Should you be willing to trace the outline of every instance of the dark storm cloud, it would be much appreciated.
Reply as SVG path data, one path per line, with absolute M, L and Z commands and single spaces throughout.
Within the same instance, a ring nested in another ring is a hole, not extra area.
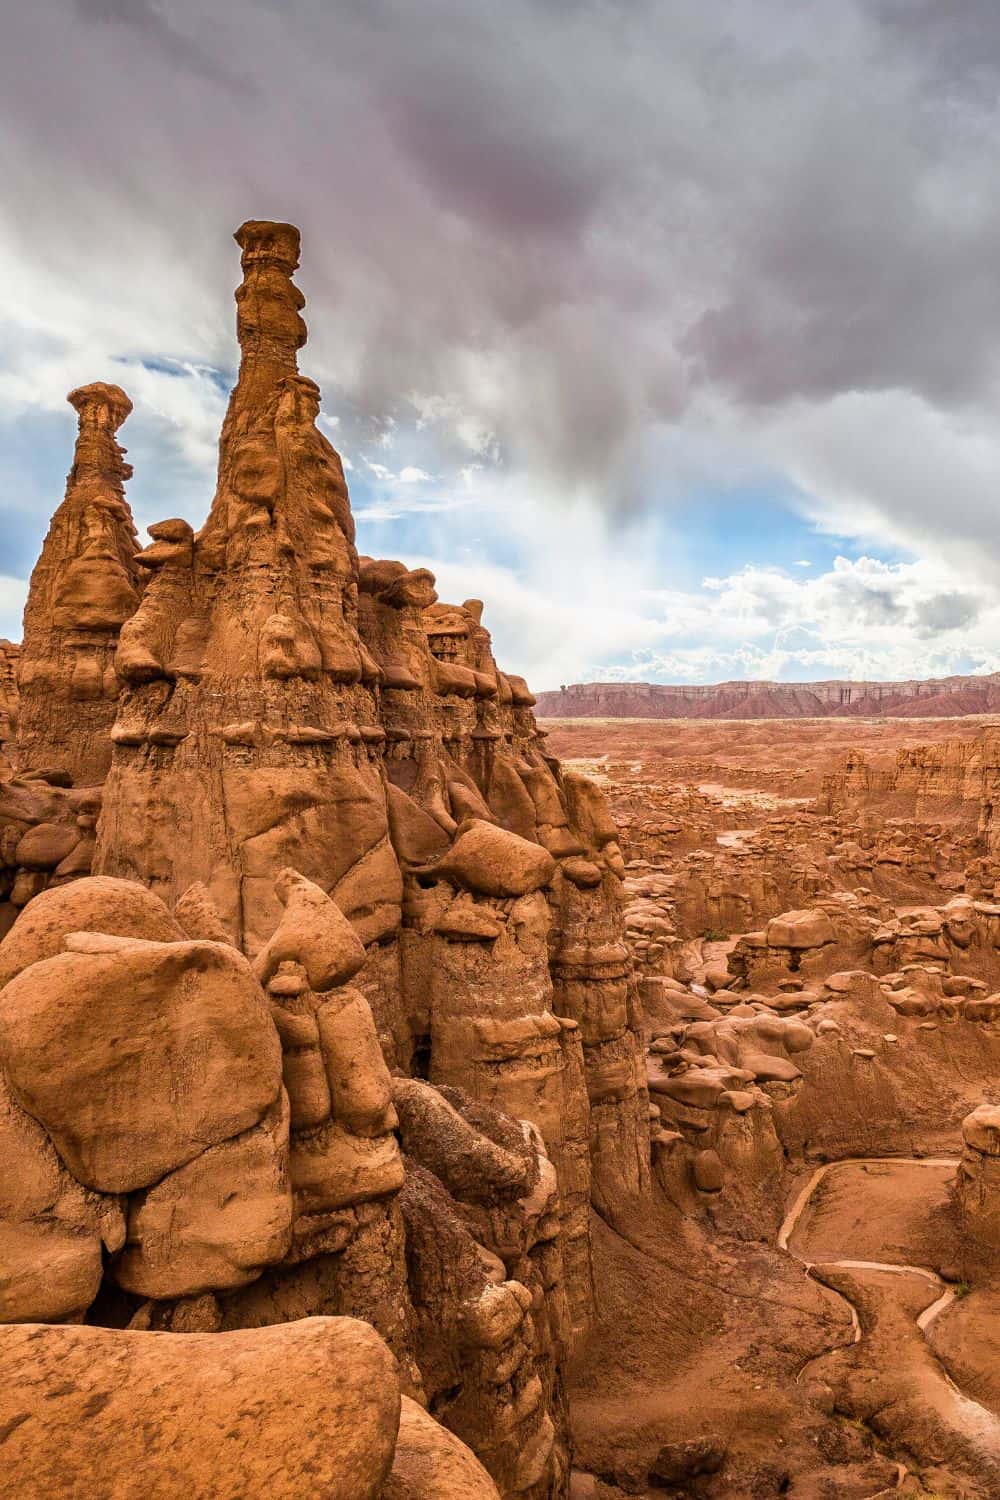
M 925 638 L 935 636 L 945 631 L 973 626 L 982 614 L 982 601 L 972 596 L 956 592 L 936 595 L 918 604 L 913 611 L 918 635 Z
M 209 81 L 231 87 L 246 87 L 246 81 L 236 79 L 229 71 L 189 38 L 174 29 L 164 13 L 164 7 L 155 0 L 71 0 L 73 9 L 85 21 L 132 28 L 143 35 L 146 41 L 159 48 L 172 64 L 181 70 L 188 71 Z
M 868 0 L 870 15 L 884 30 L 889 45 L 895 49 L 916 50 L 935 78 L 942 83 L 954 82 L 966 89 L 976 86 L 977 80 L 983 84 L 1000 70 L 1000 37 L 994 0 L 951 0 L 945 5 L 939 0 Z
M 898 387 L 943 410 L 983 402 L 995 376 L 1000 310 L 1000 208 L 995 190 L 996 93 L 982 79 L 1000 66 L 1000 11 L 986 0 L 942 6 L 923 0 L 769 0 L 727 5 L 538 0 L 367 0 L 228 0 L 35 0 L 7 18 L 2 109 L 8 173 L 3 257 L 23 268 L 28 294 L 53 301 L 28 313 L 80 339 L 104 337 L 126 354 L 222 363 L 231 360 L 232 229 L 246 216 L 285 216 L 302 225 L 311 339 L 306 366 L 326 384 L 329 403 L 363 428 L 419 410 L 434 424 L 442 469 L 496 452 L 550 489 L 586 488 L 606 504 L 638 502 L 657 478 L 656 434 L 707 395 L 763 412 L 784 404 Z

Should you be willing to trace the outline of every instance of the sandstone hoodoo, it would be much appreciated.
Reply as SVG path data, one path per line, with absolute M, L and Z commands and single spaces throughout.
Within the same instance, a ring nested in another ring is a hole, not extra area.
M 373 1435 L 362 1466 L 335 1442 L 314 1470 L 324 1494 L 564 1496 L 570 1476 L 566 1361 L 595 1316 L 589 1210 L 642 1202 L 651 1190 L 648 1102 L 622 922 L 622 860 L 600 791 L 583 792 L 544 749 L 525 684 L 496 667 L 479 601 L 444 606 L 427 571 L 358 555 L 341 460 L 316 425 L 320 391 L 298 368 L 303 300 L 293 281 L 300 236 L 291 225 L 251 221 L 237 232 L 245 275 L 236 297 L 241 366 L 222 432 L 217 496 L 200 531 L 178 517 L 155 524 L 140 549 L 122 491 L 129 472 L 114 436 L 131 405 L 118 388 L 94 384 L 72 394 L 82 425 L 70 482 L 33 576 L 15 692 L 7 687 L 6 771 L 0 792 L 5 875 L 0 1034 L 6 1148 L 0 1173 L 0 1314 L 8 1324 L 90 1323 L 91 1339 L 59 1346 L 56 1329 L 0 1341 L 22 1493 L 84 1492 L 85 1473 L 104 1468 L 113 1425 L 60 1413 L 75 1435 L 62 1461 L 40 1459 L 58 1438 L 42 1415 L 49 1371 L 78 1358 L 91 1368 L 94 1391 L 134 1370 L 131 1420 L 165 1425 L 220 1477 L 203 1493 L 241 1493 L 265 1455 L 212 1458 L 192 1408 L 160 1407 L 156 1371 L 190 1365 L 193 1392 L 214 1358 L 268 1358 L 267 1326 L 331 1317 L 327 1361 L 306 1383 L 300 1420 L 315 1425 L 328 1381 L 374 1391 L 356 1436 Z M 337 1332 L 344 1317 L 371 1327 L 361 1343 Z M 142 1487 L 177 1483 L 153 1461 Z M 119 1454 L 115 1494 L 139 1462 Z M 26 1365 L 36 1372 L 27 1391 L 12 1384 Z M 208 1393 L 208 1423 L 224 1417 Z
M 114 662 L 119 632 L 139 604 L 136 531 L 123 489 L 132 472 L 115 434 L 132 410 L 132 402 L 119 387 L 97 383 L 73 390 L 67 398 L 79 416 L 79 432 L 64 501 L 57 509 L 32 576 L 24 618 L 24 637 L 17 668 L 19 700 L 16 764 L 32 769 L 57 768 L 78 785 L 102 781 L 110 763 L 109 731 L 114 722 L 120 685 Z
M 1000 1491 L 1000 1099 L 1000 923 L 995 732 L 962 719 L 944 734 L 831 714 L 817 724 L 536 724 L 532 692 L 495 662 L 483 601 L 441 602 L 430 571 L 358 554 L 342 462 L 317 424 L 320 391 L 298 367 L 306 336 L 294 227 L 254 220 L 237 231 L 244 278 L 236 294 L 240 368 L 221 434 L 217 489 L 203 526 L 169 517 L 140 546 L 124 495 L 124 391 L 98 383 L 71 393 L 81 424 L 70 480 L 31 580 L 22 646 L 0 643 L 0 1437 L 6 1488 L 20 1497 L 328 1496 L 338 1500 L 605 1500 L 662 1494 L 706 1500 L 993 1499 Z

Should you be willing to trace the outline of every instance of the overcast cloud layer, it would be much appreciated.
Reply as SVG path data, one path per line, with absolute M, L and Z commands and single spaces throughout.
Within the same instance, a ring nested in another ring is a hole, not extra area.
M 123 435 L 137 470 L 129 495 L 141 523 L 178 513 L 200 521 L 212 496 L 215 442 L 235 359 L 232 293 L 239 267 L 230 233 L 246 217 L 289 218 L 302 227 L 309 341 L 301 365 L 323 385 L 327 430 L 346 458 L 363 547 L 430 565 L 448 597 L 485 596 L 500 658 L 541 687 L 592 676 L 704 681 L 733 676 L 905 676 L 1000 668 L 1000 377 L 999 9 L 992 0 L 734 0 L 696 7 L 685 0 L 423 0 L 35 0 L 5 17 L 0 102 L 5 184 L 0 210 L 1 629 L 16 635 L 25 579 L 67 470 L 74 424 L 64 394 L 81 380 L 116 379 L 137 404 Z

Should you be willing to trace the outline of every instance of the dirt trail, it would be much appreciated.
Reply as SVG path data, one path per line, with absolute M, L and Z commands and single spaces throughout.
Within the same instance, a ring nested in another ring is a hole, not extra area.
M 777 1245 L 801 1261 L 806 1274 L 837 1294 L 850 1307 L 853 1329 L 853 1353 L 840 1346 L 841 1393 L 850 1408 L 899 1453 L 899 1446 L 935 1465 L 942 1451 L 954 1466 L 976 1481 L 987 1480 L 991 1497 L 1000 1478 L 1000 1423 L 993 1412 L 964 1393 L 941 1364 L 926 1335 L 934 1320 L 954 1301 L 956 1293 L 937 1272 L 926 1266 L 850 1258 L 810 1261 L 791 1246 L 796 1227 L 820 1183 L 835 1168 L 856 1167 L 955 1168 L 960 1164 L 953 1158 L 859 1158 L 829 1163 L 817 1169 L 797 1194 L 778 1232 Z M 888 1275 L 913 1289 L 888 1298 L 879 1288 L 879 1278 Z M 941 1290 L 940 1295 L 927 1306 L 926 1295 L 914 1294 L 919 1280 Z M 811 1360 L 799 1373 L 799 1380 L 815 1362 Z M 855 1200 L 863 1188 L 860 1182 L 854 1189 Z
M 819 1184 L 830 1171 L 847 1166 L 886 1165 L 905 1165 L 921 1167 L 959 1167 L 958 1158 L 865 1158 L 844 1159 L 824 1164 L 815 1170 L 796 1196 L 778 1232 L 776 1245 L 801 1260 L 807 1275 L 813 1263 L 796 1255 L 790 1244 L 792 1234 Z M 855 1259 L 839 1259 L 827 1263 L 847 1269 L 866 1269 L 921 1277 L 942 1288 L 942 1295 L 919 1315 L 917 1325 L 924 1334 L 932 1322 L 955 1299 L 955 1291 L 932 1269 L 920 1266 Z M 855 1344 L 861 1339 L 861 1330 L 856 1309 L 848 1302 L 851 1310 Z

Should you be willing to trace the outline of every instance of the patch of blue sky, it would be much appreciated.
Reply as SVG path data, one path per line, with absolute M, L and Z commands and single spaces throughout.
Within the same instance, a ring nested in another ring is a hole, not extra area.
M 26 579 L 34 565 L 53 511 L 63 496 L 76 433 L 76 415 L 67 405 L 65 413 L 34 410 L 20 413 L 16 421 L 4 425 L 0 445 L 0 574 Z
M 871 548 L 863 539 L 819 530 L 803 512 L 796 492 L 777 483 L 774 488 L 756 487 L 715 493 L 703 491 L 692 495 L 680 512 L 670 512 L 669 542 L 671 549 L 664 585 L 684 588 L 697 587 L 704 577 L 725 577 L 749 567 L 781 569 L 800 577 L 818 575 L 829 570 L 839 555 L 854 561 Z M 896 553 L 880 544 L 877 555 L 885 562 L 909 561 L 909 554 Z

